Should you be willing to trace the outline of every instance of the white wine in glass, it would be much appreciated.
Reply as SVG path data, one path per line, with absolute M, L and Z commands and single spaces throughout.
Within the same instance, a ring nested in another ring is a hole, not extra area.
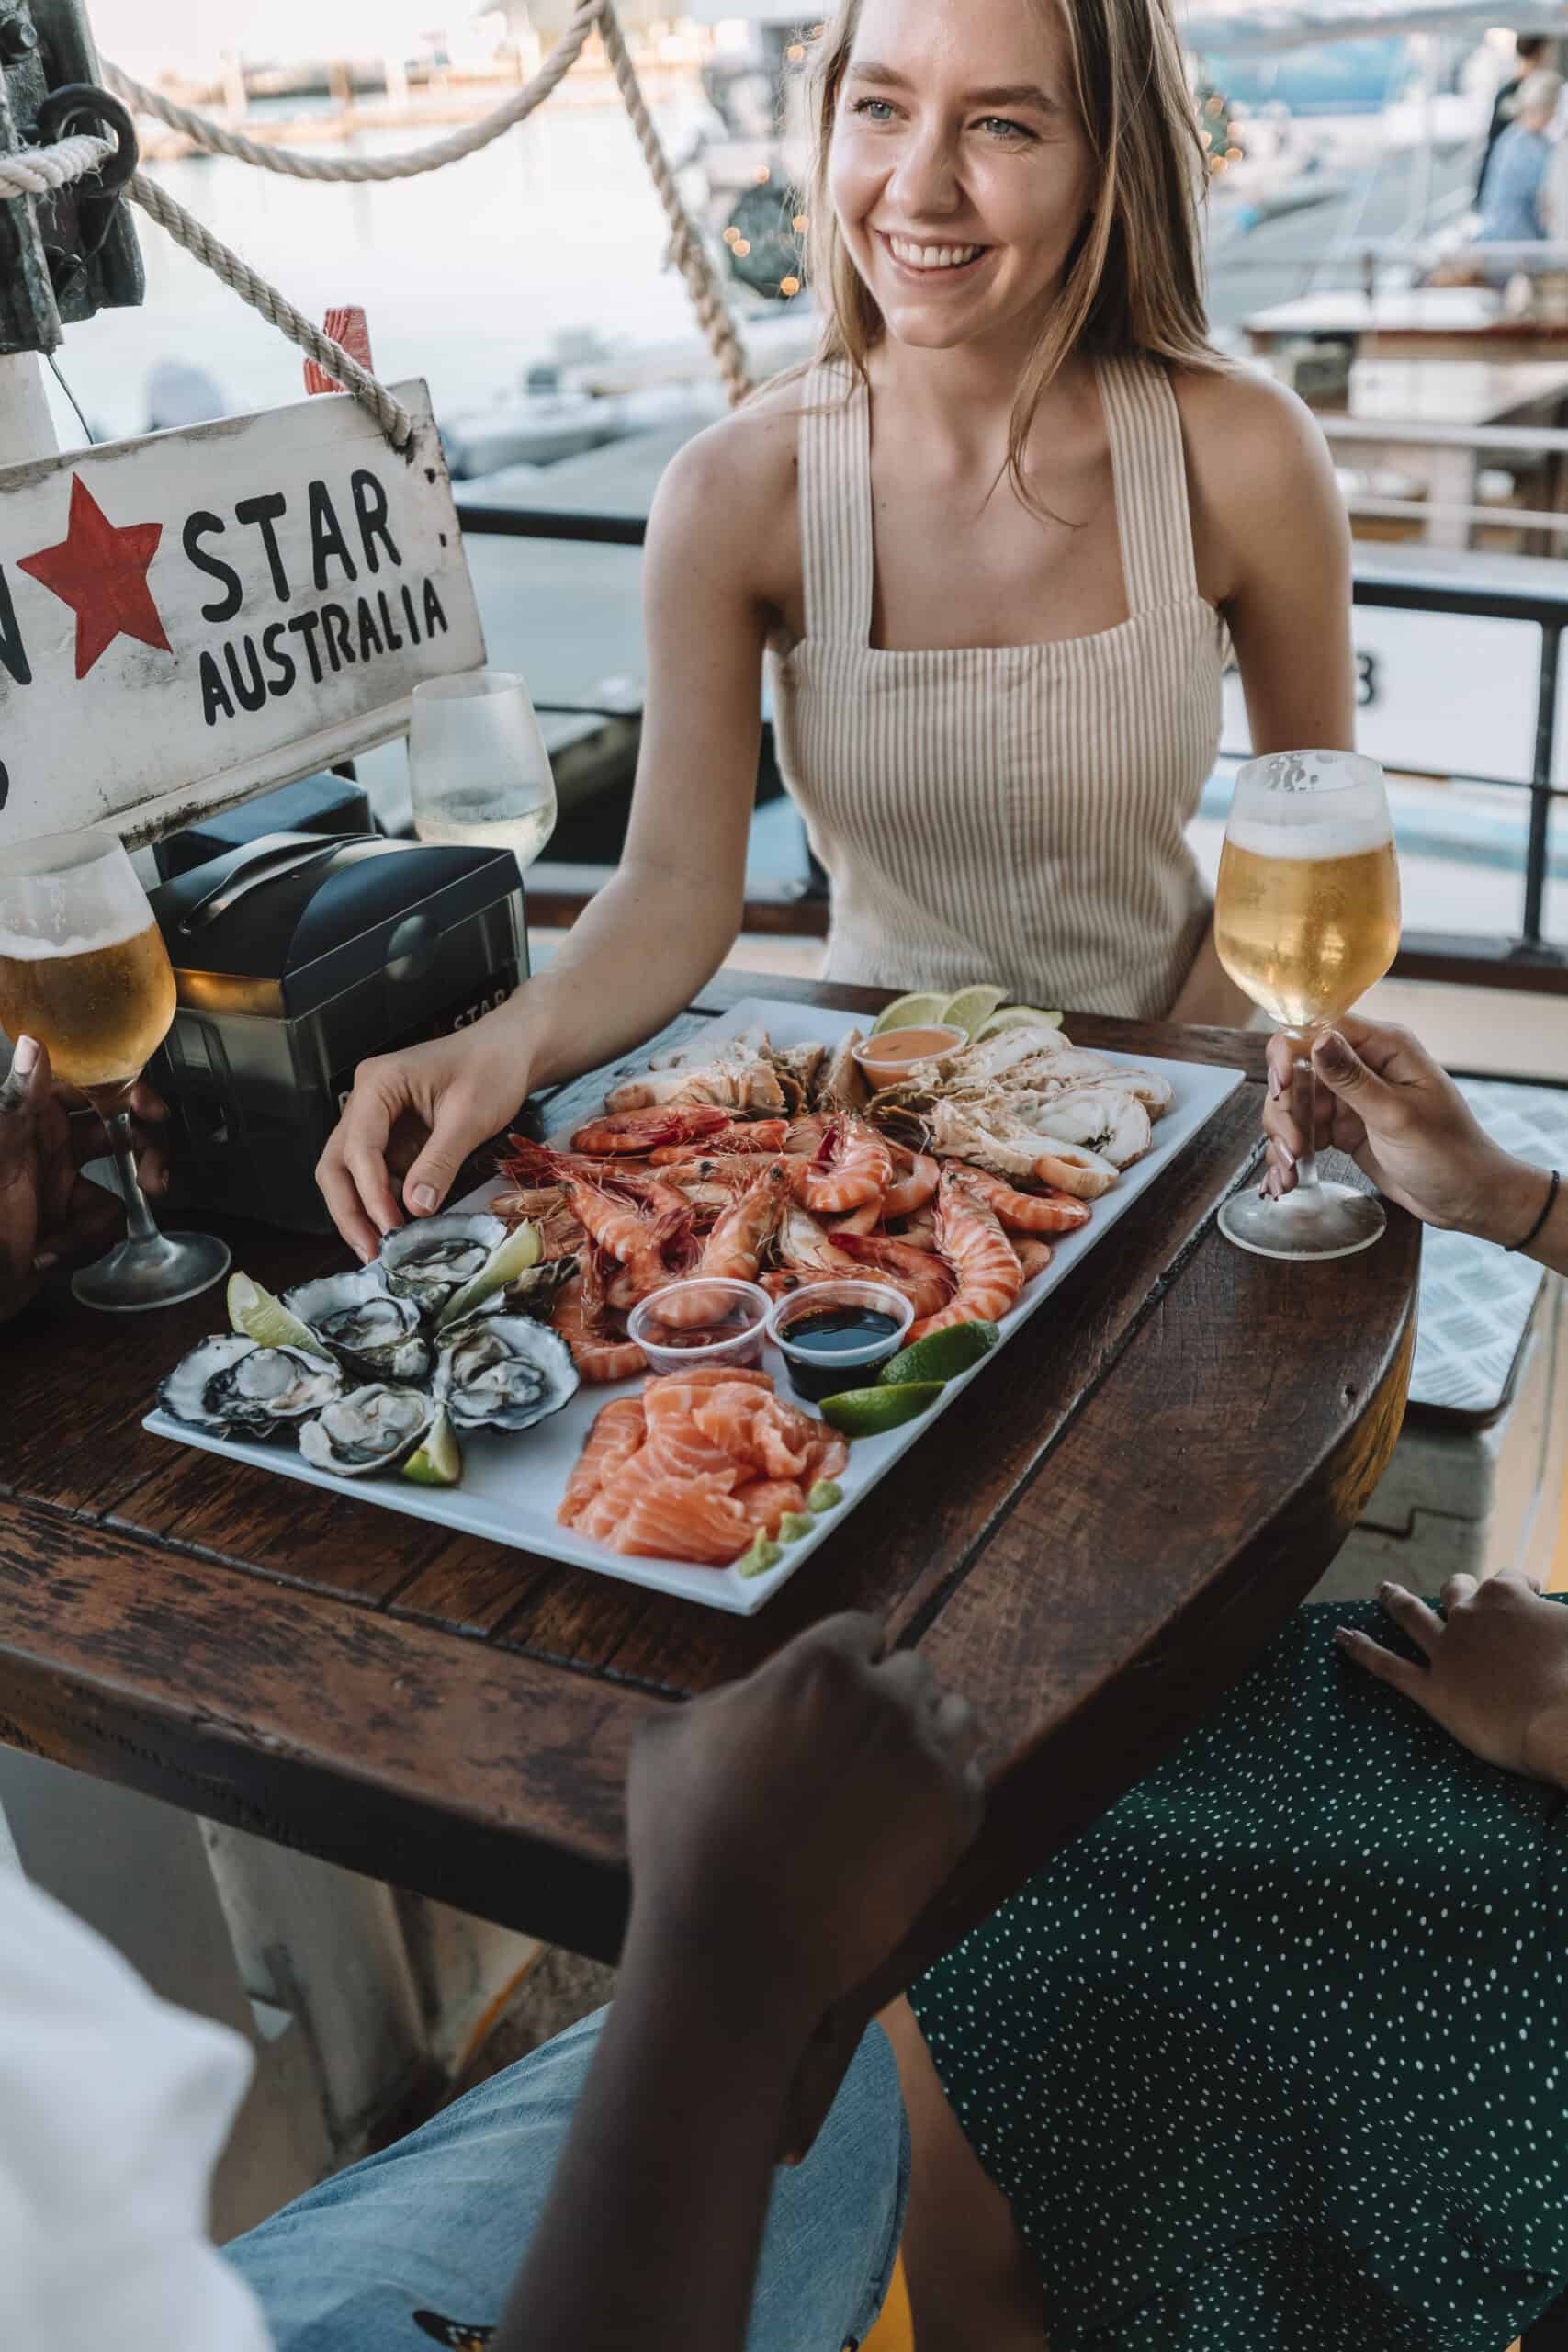
M 73 1281 L 76 1298 L 93 1307 L 129 1312 L 195 1296 L 220 1278 L 231 1262 L 227 1246 L 211 1235 L 162 1234 L 152 1216 L 138 1176 L 129 1096 L 136 1080 L 172 1024 L 177 1001 L 169 956 L 144 892 L 121 842 L 111 833 L 86 831 L 26 840 L 0 849 L 0 1025 L 11 1038 L 32 1035 L 48 1049 L 53 1075 L 81 1091 L 100 1113 L 109 1139 L 127 1214 L 127 1238 Z
M 557 800 L 549 760 L 525 682 L 515 673 L 486 670 L 420 684 L 412 697 L 409 756 L 414 831 L 423 842 L 512 849 L 523 872 L 539 856 L 557 825 Z
M 1353 1253 L 1378 1239 L 1387 1223 L 1379 1202 L 1352 1186 L 1322 1181 L 1315 1167 L 1316 1084 L 1311 1059 L 1314 1040 L 1389 970 L 1399 945 L 1400 880 L 1382 771 L 1371 759 L 1343 752 L 1304 751 L 1269 754 L 1245 764 L 1237 775 L 1219 872 L 1214 917 L 1215 945 L 1221 963 L 1246 993 L 1281 1024 L 1293 1047 L 1294 1110 L 1308 1147 L 1296 1164 L 1296 1188 L 1279 1201 L 1251 1192 L 1233 1196 L 1220 1215 L 1221 1228 L 1238 1246 L 1262 1255 L 1289 1259 L 1333 1258 Z

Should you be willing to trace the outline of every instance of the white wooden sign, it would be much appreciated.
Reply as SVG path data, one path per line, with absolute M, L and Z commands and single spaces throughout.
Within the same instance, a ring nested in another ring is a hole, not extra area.
M 482 633 L 426 387 L 416 381 L 396 388 L 415 425 L 409 451 L 394 452 L 367 413 L 345 394 L 313 398 L 288 407 L 0 469 L 0 840 L 103 822 L 135 842 L 343 759 L 402 731 L 416 683 L 483 664 Z

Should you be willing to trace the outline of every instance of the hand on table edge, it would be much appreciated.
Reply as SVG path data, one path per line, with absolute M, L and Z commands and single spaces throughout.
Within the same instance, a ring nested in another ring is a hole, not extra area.
M 109 1246 L 123 1231 L 124 1209 L 118 1195 L 82 1175 L 83 1166 L 110 1151 L 101 1117 L 75 1091 L 54 1079 L 46 1046 L 26 1035 L 15 1041 L 11 1069 L 0 1086 L 0 1325 L 23 1310 L 56 1267 L 90 1260 Z M 139 1151 L 139 1170 L 149 1198 L 158 1198 L 166 1188 L 166 1171 L 160 1146 L 144 1140 Z M 138 1121 L 156 1125 L 166 1116 L 163 1102 L 143 1080 L 129 1091 L 129 1106 Z
M 792 1641 L 753 1676 L 670 1711 L 638 1735 L 628 1772 L 628 1832 L 634 1898 L 617 1987 L 541 2219 L 495 2339 L 492 2352 L 571 2352 L 623 2346 L 650 2352 L 740 2352 L 773 2170 L 787 2136 L 793 2083 L 825 2015 L 875 1971 L 943 1883 L 976 1833 L 981 1811 L 976 1724 L 965 1702 L 942 1690 L 917 1653 L 883 1654 L 883 1628 L 867 1616 L 840 1615 Z

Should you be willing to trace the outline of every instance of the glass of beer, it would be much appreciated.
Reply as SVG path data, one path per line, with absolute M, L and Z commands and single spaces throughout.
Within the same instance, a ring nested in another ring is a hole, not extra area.
M 1314 1040 L 1390 969 L 1401 937 L 1399 875 L 1382 771 L 1374 761 L 1348 752 L 1306 751 L 1274 753 L 1246 763 L 1237 775 L 1219 872 L 1214 915 L 1215 949 L 1225 970 L 1282 1027 L 1293 1048 L 1293 1111 L 1308 1148 L 1296 1163 L 1296 1189 L 1279 1200 L 1249 1192 L 1233 1196 L 1220 1214 L 1220 1227 L 1233 1242 L 1258 1254 L 1286 1259 L 1324 1259 L 1353 1254 L 1377 1239 L 1387 1225 L 1379 1201 L 1349 1184 L 1322 1181 L 1316 1166 L 1317 1084 L 1311 1059 Z
M 411 709 L 409 760 L 414 830 L 421 842 L 513 849 L 521 871 L 538 858 L 557 824 L 557 797 L 549 760 L 524 679 L 515 673 L 487 670 L 424 682 L 413 688 Z
M 160 1233 L 140 1183 L 129 1101 L 133 1084 L 173 1023 L 176 988 L 166 950 L 144 892 L 121 842 L 110 832 L 84 831 L 28 840 L 0 847 L 0 1025 L 13 1040 L 28 1034 L 47 1047 L 55 1077 L 79 1089 L 101 1114 L 110 1141 L 127 1215 L 127 1239 L 73 1278 L 73 1294 L 86 1306 L 122 1312 L 171 1304 L 197 1295 L 222 1277 L 231 1261 L 228 1247 L 212 1236 Z

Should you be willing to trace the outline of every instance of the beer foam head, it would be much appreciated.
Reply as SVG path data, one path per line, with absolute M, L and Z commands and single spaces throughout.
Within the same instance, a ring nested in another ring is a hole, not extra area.
M 23 840 L 0 846 L 0 953 L 23 961 L 83 955 L 120 945 L 145 932 L 152 922 L 151 908 L 123 845 L 114 834 L 95 831 Z
M 0 920 L 0 955 L 23 961 L 51 959 L 103 951 L 132 940 L 151 927 L 152 920 L 150 909 L 144 909 L 141 921 L 130 916 L 116 922 L 108 920 L 86 932 L 72 932 L 62 935 L 18 932 Z
M 1268 858 L 1322 861 L 1341 859 L 1379 851 L 1393 842 L 1392 830 L 1387 817 L 1369 812 L 1361 818 L 1348 813 L 1327 821 L 1310 821 L 1306 814 L 1282 810 L 1280 822 L 1233 815 L 1226 827 L 1226 839 L 1238 849 Z

